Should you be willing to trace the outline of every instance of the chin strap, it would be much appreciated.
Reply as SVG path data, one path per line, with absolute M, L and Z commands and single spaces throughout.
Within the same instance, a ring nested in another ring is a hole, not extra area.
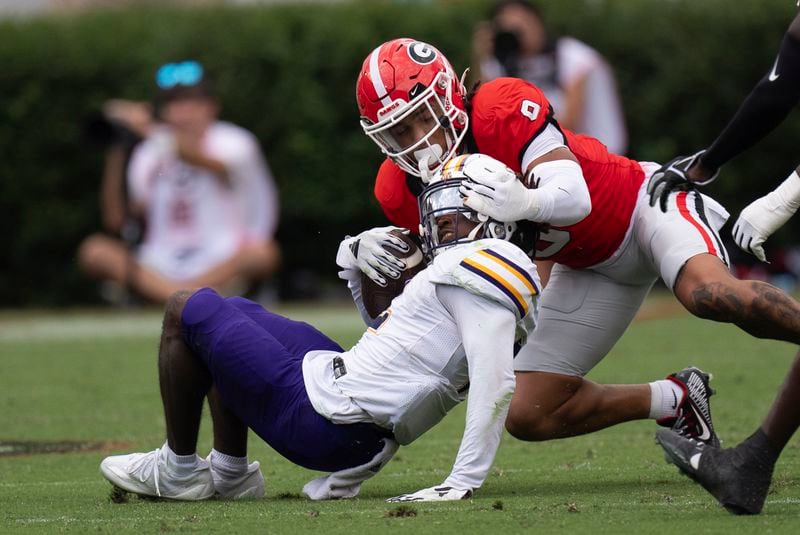
M 468 241 L 473 241 L 477 239 L 478 232 L 482 232 L 486 225 L 486 221 L 482 221 L 482 222 L 478 224 L 475 228 L 473 228 L 467 236 Z M 483 235 L 480 236 L 483 237 Z

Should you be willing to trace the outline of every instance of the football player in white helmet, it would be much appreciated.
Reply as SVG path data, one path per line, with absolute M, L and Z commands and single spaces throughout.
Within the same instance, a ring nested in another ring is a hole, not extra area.
M 374 318 L 358 343 L 348 351 L 309 325 L 277 315 L 244 298 L 223 298 L 209 288 L 174 294 L 167 305 L 159 354 L 159 376 L 167 428 L 167 443 L 152 452 L 108 457 L 100 464 L 103 475 L 116 486 L 136 494 L 182 500 L 203 500 L 215 495 L 227 498 L 262 497 L 265 483 L 257 462 L 247 463 L 247 431 L 249 427 L 279 453 L 300 466 L 332 473 L 305 484 L 303 492 L 314 500 L 357 496 L 363 481 L 377 473 L 401 446 L 412 442 L 437 423 L 458 403 L 467 399 L 465 432 L 451 473 L 437 485 L 390 499 L 395 502 L 456 500 L 470 497 L 483 483 L 493 462 L 515 385 L 513 353 L 533 330 L 540 284 L 535 267 L 523 250 L 503 239 L 513 236 L 512 227 L 476 217 L 462 206 L 456 164 L 423 197 L 422 216 L 432 260 L 378 318 Z M 202 405 L 208 395 L 214 426 L 214 448 L 206 460 L 195 452 Z M 342 242 L 337 260 L 357 302 L 360 298 L 360 272 L 349 238 Z

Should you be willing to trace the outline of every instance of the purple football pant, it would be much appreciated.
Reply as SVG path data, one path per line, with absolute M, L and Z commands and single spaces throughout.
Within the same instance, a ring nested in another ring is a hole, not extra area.
M 303 379 L 302 362 L 306 353 L 313 350 L 344 351 L 338 344 L 307 323 L 294 321 L 266 310 L 257 303 L 241 297 L 223 298 L 213 290 L 205 288 L 193 293 L 184 307 L 181 320 L 183 338 L 191 350 L 207 365 L 224 405 L 274 449 L 292 462 L 309 469 L 332 472 L 360 465 L 370 461 L 383 447 L 383 439 L 388 434 L 373 424 L 365 423 L 342 425 L 333 423 L 316 412 L 308 397 Z

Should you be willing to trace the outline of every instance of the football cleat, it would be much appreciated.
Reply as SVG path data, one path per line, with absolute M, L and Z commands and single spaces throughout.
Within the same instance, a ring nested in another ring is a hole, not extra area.
M 100 468 L 103 476 L 118 488 L 142 496 L 188 501 L 195 501 L 208 499 L 214 496 L 215 490 L 209 463 L 204 459 L 197 457 L 197 466 L 188 474 L 178 474 L 175 466 L 169 466 L 166 450 L 160 448 L 148 453 L 137 453 L 107 457 L 101 463 Z
M 760 513 L 769 489 L 774 463 L 764 462 L 744 443 L 732 449 L 721 449 L 693 439 L 689 439 L 670 430 L 664 429 L 656 431 L 656 440 L 664 450 L 667 461 L 677 466 L 680 471 L 698 483 L 713 496 L 731 513 L 739 515 Z
M 262 498 L 265 494 L 265 482 L 262 474 L 260 470 L 260 463 L 256 461 L 248 465 L 246 471 L 237 477 L 232 477 L 224 475 L 220 471 L 215 469 L 215 467 L 211 461 L 211 454 L 207 459 L 211 466 L 211 472 L 217 497 L 224 499 L 235 499 Z
M 680 435 L 697 440 L 715 447 L 719 447 L 720 443 L 714 429 L 710 411 L 709 399 L 715 392 L 709 387 L 710 375 L 695 367 L 689 367 L 670 375 L 666 378 L 678 385 L 684 392 L 683 400 L 675 400 L 677 407 L 677 412 L 675 416 L 657 419 L 657 424 L 668 427 Z

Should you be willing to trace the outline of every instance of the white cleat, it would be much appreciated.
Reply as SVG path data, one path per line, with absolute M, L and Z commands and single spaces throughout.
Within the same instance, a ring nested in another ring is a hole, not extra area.
M 126 491 L 144 496 L 186 501 L 197 501 L 212 498 L 215 492 L 214 485 L 209 463 L 198 456 L 198 465 L 191 471 L 184 474 L 175 466 L 168 466 L 166 451 L 162 447 L 148 453 L 137 453 L 107 457 L 101 462 L 100 469 L 104 477 L 114 485 Z
M 265 497 L 265 484 L 263 476 L 260 470 L 260 463 L 256 461 L 249 464 L 246 471 L 238 477 L 223 476 L 221 472 L 217 470 L 211 464 L 211 472 L 216 492 L 218 498 L 227 499 L 252 499 Z M 207 459 L 210 464 L 211 461 L 211 455 Z

